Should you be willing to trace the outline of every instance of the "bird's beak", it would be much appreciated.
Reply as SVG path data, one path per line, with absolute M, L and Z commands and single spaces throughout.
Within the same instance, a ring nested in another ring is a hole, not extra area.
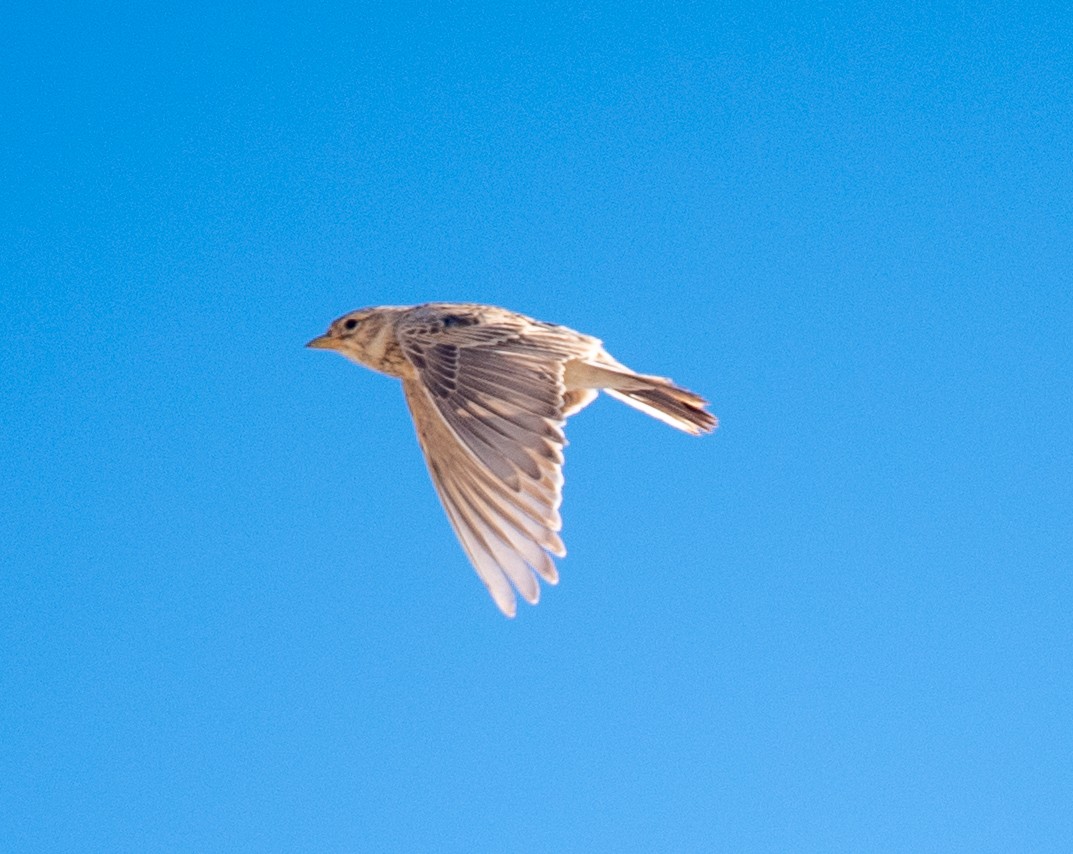
M 331 350 L 336 348 L 336 341 L 330 336 L 325 334 L 317 337 L 308 342 L 305 346 L 308 348 L 319 349 L 327 349 Z

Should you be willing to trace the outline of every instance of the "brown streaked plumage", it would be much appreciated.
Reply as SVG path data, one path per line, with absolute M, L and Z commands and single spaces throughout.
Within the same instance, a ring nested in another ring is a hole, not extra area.
M 608 354 L 598 339 L 497 307 L 463 303 L 430 303 L 409 307 L 381 306 L 354 311 L 333 321 L 327 333 L 309 342 L 308 347 L 334 350 L 357 363 L 401 380 L 430 474 L 451 523 L 472 564 L 504 615 L 515 616 L 515 590 L 534 605 L 540 596 L 537 576 L 554 585 L 559 577 L 551 555 L 566 555 L 559 533 L 565 419 L 590 403 L 601 389 L 617 399 L 689 434 L 713 431 L 718 420 L 705 410 L 706 400 L 662 377 L 634 373 Z

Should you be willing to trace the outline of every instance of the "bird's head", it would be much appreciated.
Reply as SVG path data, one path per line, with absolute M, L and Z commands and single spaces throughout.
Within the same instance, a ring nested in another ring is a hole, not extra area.
M 346 314 L 338 318 L 331 323 L 326 333 L 308 342 L 306 346 L 315 349 L 333 350 L 359 363 L 365 363 L 369 354 L 370 345 L 377 337 L 383 326 L 383 319 L 375 308 L 364 308 Z
M 340 317 L 331 323 L 326 333 L 310 341 L 306 346 L 315 349 L 333 350 L 361 365 L 391 376 L 402 377 L 408 366 L 396 339 L 395 324 L 399 317 L 409 309 L 405 306 L 378 306 L 356 310 Z

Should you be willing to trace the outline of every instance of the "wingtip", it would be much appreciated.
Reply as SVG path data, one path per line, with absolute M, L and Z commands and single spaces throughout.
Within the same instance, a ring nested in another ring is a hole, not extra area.
M 512 594 L 509 599 L 503 599 L 493 596 L 496 605 L 503 615 L 509 619 L 515 619 L 517 611 L 517 604 L 516 599 Z

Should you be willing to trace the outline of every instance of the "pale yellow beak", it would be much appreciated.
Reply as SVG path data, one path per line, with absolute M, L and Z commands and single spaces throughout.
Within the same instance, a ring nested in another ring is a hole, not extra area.
M 317 337 L 308 342 L 305 346 L 308 348 L 319 349 L 336 349 L 337 340 L 326 334 Z

